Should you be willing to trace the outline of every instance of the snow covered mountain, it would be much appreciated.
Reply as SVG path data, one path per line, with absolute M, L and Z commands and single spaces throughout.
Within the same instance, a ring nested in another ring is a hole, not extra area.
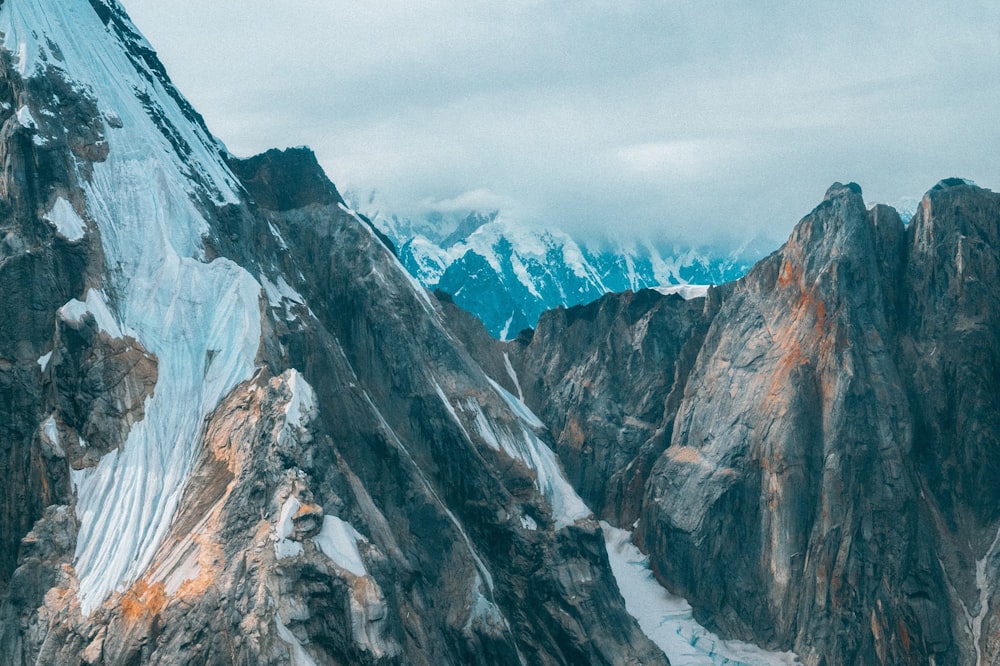
M 567 307 L 592 301 L 607 293 L 681 284 L 721 284 L 741 277 L 754 263 L 778 246 L 760 238 L 733 248 L 698 247 L 637 241 L 609 241 L 580 243 L 561 230 L 529 228 L 509 221 L 500 213 L 433 213 L 417 219 L 378 214 L 371 219 L 395 243 L 401 262 L 416 279 L 430 290 L 439 290 L 449 295 L 455 303 L 476 315 L 494 337 L 505 340 L 516 336 L 521 330 L 534 327 L 542 312 L 560 306 Z
M 115 0 L 2 0 L 0 14 L 0 475 L 0 650 L 5 664 L 465 664 L 668 663 L 663 649 L 644 633 L 620 592 L 665 593 L 648 575 L 621 587 L 615 573 L 626 566 L 621 534 L 610 539 L 566 478 L 543 423 L 481 368 L 446 327 L 441 305 L 414 281 L 370 224 L 349 209 L 308 150 L 271 151 L 244 161 L 229 155 L 170 82 L 154 52 Z M 708 641 L 698 659 L 722 664 Z

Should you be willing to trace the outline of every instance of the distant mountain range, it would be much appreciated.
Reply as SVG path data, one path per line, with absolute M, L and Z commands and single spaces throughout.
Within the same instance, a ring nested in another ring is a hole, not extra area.
M 568 307 L 592 301 L 607 293 L 671 285 L 724 283 L 743 276 L 755 262 L 777 247 L 779 243 L 760 238 L 740 244 L 695 246 L 663 241 L 614 241 L 582 242 L 559 230 L 532 228 L 507 220 L 501 212 L 444 213 L 435 211 L 416 219 L 384 214 L 373 214 L 373 224 L 395 243 L 401 263 L 426 288 L 447 293 L 456 304 L 477 316 L 493 336 L 503 340 L 514 338 L 521 330 L 535 326 L 542 312 L 560 306 Z

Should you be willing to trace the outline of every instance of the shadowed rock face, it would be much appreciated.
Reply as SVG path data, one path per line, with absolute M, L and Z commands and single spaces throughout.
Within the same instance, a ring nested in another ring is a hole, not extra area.
M 319 166 L 314 153 L 307 148 L 292 148 L 284 150 L 272 149 L 259 155 L 243 160 L 230 160 L 230 165 L 240 178 L 254 202 L 261 208 L 276 211 L 287 211 L 313 204 L 326 205 L 345 203 L 336 188 L 325 176 Z
M 555 448 L 574 487 L 600 517 L 618 525 L 632 525 L 641 513 L 643 490 L 654 463 L 668 444 L 686 379 L 727 286 L 711 290 L 709 298 L 688 300 L 650 290 L 609 294 L 587 305 L 552 310 L 542 314 L 537 329 L 525 331 L 515 340 L 504 344 L 490 337 L 477 319 L 452 304 L 447 294 L 439 294 L 450 329 L 487 373 L 514 395 L 522 395 L 525 403 L 542 418 L 555 442 Z
M 903 308 L 899 319 L 904 338 L 903 357 L 909 369 L 906 382 L 914 399 L 915 427 L 915 452 L 928 476 L 927 482 L 949 523 L 964 523 L 968 520 L 989 525 L 1000 518 L 1000 486 L 995 482 L 1000 461 L 1000 398 L 997 391 L 1000 320 L 1000 261 L 997 250 L 1000 201 L 976 188 L 949 180 L 932 189 L 923 201 L 906 236 L 905 292 L 900 295 Z
M 1000 364 L 1000 196 L 953 178 L 929 191 L 909 228 L 885 205 L 866 210 L 858 185 L 833 185 L 822 203 L 797 226 L 786 244 L 740 280 L 711 293 L 698 318 L 677 310 L 656 329 L 636 326 L 627 313 L 633 296 L 614 295 L 589 307 L 586 330 L 567 310 L 547 314 L 533 336 L 503 348 L 512 357 L 530 359 L 516 365 L 529 403 L 545 416 L 582 494 L 594 491 L 594 479 L 615 482 L 622 465 L 597 465 L 582 475 L 566 438 L 566 423 L 574 423 L 576 441 L 605 443 L 594 459 L 636 461 L 629 474 L 653 457 L 642 500 L 622 498 L 618 520 L 631 521 L 630 506 L 638 506 L 641 518 L 637 536 L 665 585 L 689 598 L 699 618 L 728 635 L 795 651 L 809 664 L 862 663 L 990 663 L 998 657 L 996 594 L 1000 406 L 996 389 Z M 654 413 L 670 431 L 648 440 L 637 458 L 629 441 L 636 415 L 649 414 L 649 396 L 677 395 Z M 659 347 L 686 350 L 661 357 L 661 363 L 631 363 L 658 335 L 670 340 Z M 583 340 L 598 340 L 604 362 L 598 362 Z M 604 321 L 595 315 L 611 307 L 618 313 Z
M 522 386 L 526 401 L 548 424 L 570 479 L 595 511 L 618 525 L 631 525 L 639 516 L 642 492 L 652 466 L 669 439 L 681 395 L 672 388 L 684 385 L 685 375 L 706 332 L 716 298 L 686 301 L 676 295 L 666 296 L 650 289 L 633 294 L 610 295 L 588 305 L 545 313 L 527 345 L 512 345 L 515 368 L 526 378 Z
M 6 482 L 0 484 L 0 588 L 6 586 L 16 563 L 18 545 L 48 505 L 66 503 L 70 494 L 68 472 L 56 449 L 42 445 L 39 426 L 46 417 L 43 372 L 38 360 L 54 349 L 51 339 L 56 331 L 57 309 L 82 292 L 88 272 L 101 265 L 100 254 L 85 242 L 70 242 L 58 235 L 51 225 L 40 219 L 37 212 L 47 209 L 55 190 L 50 183 L 65 176 L 73 147 L 85 136 L 96 142 L 88 126 L 79 126 L 44 147 L 33 143 L 34 129 L 21 126 L 16 117 L 18 96 L 30 85 L 37 95 L 48 91 L 44 86 L 25 84 L 4 66 L 0 68 L 0 97 L 9 105 L 0 112 L 0 318 L 0 413 L 0 474 Z M 62 104 L 63 110 L 89 111 L 91 106 L 77 96 L 66 95 Z

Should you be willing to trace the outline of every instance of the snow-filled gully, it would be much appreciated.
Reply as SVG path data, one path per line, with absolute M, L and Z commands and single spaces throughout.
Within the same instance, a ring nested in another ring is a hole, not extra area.
M 601 521 L 606 550 L 612 571 L 629 613 L 637 620 L 641 629 L 667 656 L 675 666 L 789 666 L 799 663 L 795 653 L 767 651 L 749 643 L 723 640 L 696 622 L 687 601 L 666 591 L 653 576 L 647 558 L 631 541 L 631 533 Z M 465 400 L 459 405 L 475 430 L 487 445 L 522 462 L 535 472 L 537 488 L 551 506 L 556 530 L 593 514 L 567 481 L 555 454 L 534 432 L 544 425 L 521 400 L 490 379 L 491 386 L 519 419 L 521 432 L 517 434 L 493 422 L 475 400 Z M 468 435 L 455 409 L 436 382 L 437 393 L 453 417 Z M 524 529 L 533 529 L 527 522 L 522 521 Z

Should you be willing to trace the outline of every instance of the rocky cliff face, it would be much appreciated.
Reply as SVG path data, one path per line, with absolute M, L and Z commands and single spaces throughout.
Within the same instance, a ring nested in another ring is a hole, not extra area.
M 796 651 L 806 664 L 993 663 L 998 657 L 996 597 L 998 558 L 996 483 L 998 406 L 1000 196 L 951 178 L 928 192 L 909 227 L 885 205 L 866 210 L 858 185 L 833 185 L 823 202 L 798 225 L 786 244 L 737 282 L 712 291 L 701 306 L 676 302 L 666 320 L 647 326 L 648 295 L 613 295 L 581 311 L 562 310 L 544 315 L 536 332 L 500 349 L 514 360 L 528 404 L 545 416 L 574 484 L 608 518 L 627 525 L 639 513 L 638 541 L 651 555 L 654 570 L 669 588 L 689 598 L 698 617 L 724 634 Z M 642 500 L 613 501 L 624 478 L 645 488 Z
M 458 664 L 666 664 L 666 659 L 627 612 L 612 573 L 600 527 L 563 475 L 544 429 L 524 405 L 490 380 L 443 326 L 439 305 L 414 283 L 369 224 L 347 208 L 306 151 L 271 152 L 243 162 L 226 155 L 170 83 L 149 47 L 114 0 L 5 0 L 0 7 L 0 223 L 3 235 L 0 260 L 0 466 L 0 650 L 10 664 Z
M 664 576 L 683 585 L 684 594 L 703 601 L 717 623 L 741 634 L 759 636 L 769 642 L 797 640 L 801 652 L 900 663 L 928 652 L 945 617 L 933 601 L 945 596 L 914 506 L 919 492 L 906 471 L 912 447 L 912 423 L 893 349 L 894 335 L 887 317 L 888 290 L 897 282 L 903 225 L 889 210 L 866 211 L 857 186 L 833 187 L 824 203 L 799 225 L 783 249 L 756 267 L 719 310 L 693 369 L 675 425 L 673 443 L 656 466 L 648 492 L 643 533 L 645 542 L 656 553 L 672 553 L 656 562 Z M 860 625 L 864 620 L 872 628 L 847 635 L 830 631 L 830 625 Z M 714 549 L 711 563 L 698 555 L 706 546 Z M 731 536 L 708 546 L 708 534 Z
M 568 475 L 585 499 L 605 518 L 619 525 L 631 525 L 639 516 L 642 491 L 652 465 L 668 441 L 681 395 L 673 389 L 684 385 L 691 358 L 704 336 L 716 298 L 686 300 L 677 294 L 665 295 L 650 289 L 607 296 L 589 305 L 555 311 L 544 317 L 528 343 L 514 355 L 517 369 L 527 377 L 537 372 L 536 379 L 524 383 L 525 399 L 551 428 Z

